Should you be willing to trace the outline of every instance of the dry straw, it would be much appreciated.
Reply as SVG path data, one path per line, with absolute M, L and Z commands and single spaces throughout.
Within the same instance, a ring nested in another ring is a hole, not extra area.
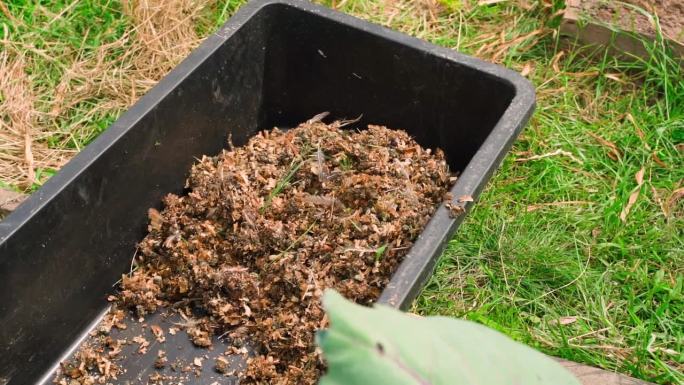
M 59 41 L 47 42 L 46 47 L 61 47 L 63 50 L 37 49 L 31 44 L 31 34 L 12 36 L 6 31 L 0 42 L 0 182 L 27 190 L 40 181 L 36 177 L 36 169 L 58 169 L 80 149 L 74 148 L 75 138 L 84 138 L 93 132 L 92 122 L 105 115 L 120 113 L 132 104 L 202 41 L 195 29 L 198 21 L 217 0 L 125 0 L 123 4 L 123 17 L 130 21 L 130 27 L 119 40 L 99 46 L 95 51 L 77 50 L 64 50 Z M 48 62 L 61 70 L 61 78 L 56 87 L 48 87 L 39 81 L 40 73 L 33 70 L 39 62 Z M 32 27 L 36 32 L 59 18 L 67 18 L 71 9 L 66 9 L 43 24 Z M 22 23 L 4 7 L 1 11 L 10 19 Z M 82 107 L 86 101 L 89 107 Z

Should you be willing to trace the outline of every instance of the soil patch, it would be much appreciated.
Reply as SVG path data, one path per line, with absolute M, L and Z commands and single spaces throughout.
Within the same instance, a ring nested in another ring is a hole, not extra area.
M 631 0 L 617 1 L 595 0 L 584 0 L 578 2 L 581 9 L 587 14 L 599 20 L 616 26 L 623 30 L 638 32 L 650 36 L 655 36 L 656 32 L 654 25 L 648 16 L 633 7 L 636 6 L 651 14 L 658 15 L 663 35 L 667 38 L 679 42 L 684 42 L 684 2 L 680 0 Z
M 0 220 L 17 208 L 27 197 L 25 194 L 20 193 L 13 191 L 0 188 Z
M 375 301 L 454 181 L 442 152 L 423 149 L 404 132 L 371 125 L 364 131 L 342 130 L 346 122 L 322 123 L 319 116 L 289 131 L 264 131 L 253 138 L 243 147 L 230 149 L 215 157 L 203 157 L 192 169 L 187 182 L 187 196 L 167 195 L 162 212 L 150 209 L 149 235 L 140 243 L 136 269 L 122 278 L 120 294 L 111 298 L 119 309 L 132 309 L 140 316 L 170 307 L 185 320 L 181 325 L 196 346 L 211 348 L 216 335 L 226 338 L 231 346 L 229 352 L 248 355 L 246 368 L 237 373 L 241 384 L 315 384 L 325 367 L 314 342 L 315 331 L 328 325 L 319 301 L 324 288 L 334 288 L 356 303 L 369 304 Z M 104 369 L 112 379 L 120 368 L 114 363 L 119 342 L 109 342 L 114 345 L 79 352 L 72 363 L 64 363 L 60 383 L 85 383 L 94 376 L 102 378 Z M 120 327 L 125 314 L 115 309 L 105 321 L 108 329 Z M 220 357 L 213 368 L 220 373 L 228 370 L 227 361 Z M 143 336 L 137 343 L 144 349 Z M 166 364 L 161 356 L 160 368 Z M 249 344 L 252 353 L 243 348 Z

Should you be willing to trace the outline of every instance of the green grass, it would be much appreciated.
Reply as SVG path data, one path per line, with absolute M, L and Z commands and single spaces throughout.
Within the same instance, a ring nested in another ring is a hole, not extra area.
M 535 63 L 532 79 L 538 86 L 539 110 L 447 250 L 431 282 L 415 305 L 417 312 L 464 317 L 490 326 L 551 354 L 617 371 L 659 383 L 682 383 L 684 362 L 684 223 L 681 210 L 666 217 L 658 202 L 683 184 L 684 170 L 681 150 L 676 150 L 684 129 L 684 84 L 679 67 L 655 47 L 650 62 L 628 63 L 600 56 L 590 59 L 576 51 L 567 52 L 559 63 L 559 71 L 553 69 L 553 60 L 559 49 L 559 41 L 550 33 L 532 46 L 512 47 L 501 61 L 519 69 L 526 63 Z M 520 36 L 555 21 L 546 21 L 541 14 L 524 13 L 507 4 L 481 11 L 475 10 L 464 16 L 474 24 L 506 24 L 503 18 L 519 18 L 505 34 Z M 635 175 L 642 167 L 646 173 L 639 197 L 624 223 L 619 216 L 637 185 Z M 591 133 L 614 143 L 621 155 L 613 160 L 608 151 Z M 466 28 L 465 42 L 478 35 L 477 28 Z M 520 161 L 536 155 L 559 154 L 535 160 Z M 579 77 L 573 74 L 595 72 L 595 76 Z M 652 160 L 654 152 L 666 167 Z M 634 123 L 644 133 L 642 140 Z
M 675 190 L 684 186 L 684 78 L 678 65 L 659 44 L 653 44 L 651 60 L 634 63 L 609 57 L 599 50 L 566 49 L 555 33 L 561 1 L 528 1 L 528 10 L 511 1 L 480 7 L 475 2 L 449 0 L 441 8 L 428 1 L 394 2 L 351 0 L 343 2 L 342 10 L 440 44 L 493 60 L 518 70 L 527 69 L 538 90 L 538 106 L 536 114 L 454 238 L 415 308 L 419 313 L 449 315 L 478 321 L 553 355 L 617 371 L 662 384 L 684 384 L 684 209 L 681 201 L 672 205 L 667 216 L 662 207 Z M 41 90 L 55 86 L 61 73 L 59 50 L 71 51 L 117 39 L 130 24 L 121 14 L 119 2 L 81 2 L 51 25 L 35 31 L 31 6 L 13 3 L 9 6 L 27 25 L 10 28 L 14 36 L 50 50 L 51 60 L 38 60 L 31 70 Z M 74 107 L 57 143 L 69 138 L 78 149 L 98 134 L 118 113 L 118 109 L 103 116 L 88 113 L 102 99 Z M 238 2 L 227 1 L 213 8 L 209 20 L 199 28 L 205 33 L 223 22 L 237 7 Z M 640 193 L 624 222 L 620 216 L 635 190 Z M 55 14 L 71 2 L 50 5 Z M 643 183 L 639 186 L 634 176 L 643 169 Z M 82 44 L 83 30 L 91 31 Z
M 684 184 L 684 163 L 680 145 L 684 130 L 684 81 L 681 70 L 660 45 L 653 45 L 651 61 L 623 62 L 587 49 L 566 50 L 552 30 L 559 24 L 555 14 L 561 4 L 524 10 L 507 2 L 442 14 L 428 26 L 419 12 L 407 5 L 403 11 L 388 10 L 368 1 L 351 1 L 345 9 L 383 23 L 394 13 L 390 26 L 449 47 L 459 47 L 468 53 L 496 53 L 496 47 L 480 49 L 492 40 L 481 41 L 492 31 L 513 42 L 498 59 L 505 65 L 521 70 L 527 65 L 534 67 L 529 77 L 538 86 L 538 110 L 441 259 L 437 271 L 413 309 L 421 313 L 457 316 L 480 322 L 553 355 L 625 373 L 661 384 L 684 382 L 684 223 L 681 203 L 666 216 L 659 203 Z M 633 191 L 639 190 L 639 196 L 624 222 L 619 218 Z M 636 173 L 644 168 L 644 183 L 637 189 Z M 613 143 L 620 153 L 612 159 L 607 142 Z M 538 35 L 527 37 L 535 30 L 542 30 Z

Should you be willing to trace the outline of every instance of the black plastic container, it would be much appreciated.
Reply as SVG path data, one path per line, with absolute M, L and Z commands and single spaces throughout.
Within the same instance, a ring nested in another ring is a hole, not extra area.
M 46 380 L 55 366 L 107 307 L 106 297 L 122 273 L 128 270 L 136 245 L 146 233 L 148 207 L 159 207 L 161 197 L 168 192 L 180 193 L 189 168 L 198 155 L 219 153 L 230 133 L 237 146 L 262 129 L 293 126 L 323 111 L 331 111 L 331 118 L 354 118 L 363 115 L 359 127 L 373 122 L 408 131 L 424 146 L 445 150 L 451 169 L 462 172 L 452 191 L 454 196 L 477 196 L 532 113 L 535 99 L 533 86 L 516 73 L 304 1 L 294 0 L 256 0 L 244 7 L 106 131 L 0 224 L 0 385 L 30 384 Z M 379 300 L 397 307 L 408 306 L 432 272 L 435 262 L 464 217 L 451 218 L 443 205 L 434 215 Z

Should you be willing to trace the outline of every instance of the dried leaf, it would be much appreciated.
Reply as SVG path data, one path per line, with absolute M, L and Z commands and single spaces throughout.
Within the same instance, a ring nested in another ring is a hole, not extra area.
M 229 372 L 230 368 L 230 362 L 225 358 L 221 356 L 220 356 L 216 358 L 215 363 L 215 367 L 216 371 L 223 374 L 227 374 Z
M 147 350 L 147 348 L 150 344 L 143 336 L 139 335 L 135 337 L 134 336 L 133 341 L 138 344 L 139 344 L 139 346 L 138 353 L 142 354 L 146 354 Z
M 607 78 L 610 79 L 619 83 L 625 83 L 625 81 L 624 80 L 620 78 L 619 74 L 608 73 L 608 74 L 603 75 Z
M 620 218 L 624 224 L 631 209 L 636 202 L 640 194 L 641 188 L 643 184 L 643 179 L 645 170 L 643 167 L 635 174 L 635 178 L 637 182 L 637 185 L 630 195 L 627 203 L 620 214 Z
M 314 116 L 305 123 L 310 124 L 320 122 L 331 113 L 327 111 L 323 112 L 322 112 Z
M 656 164 L 657 164 L 661 167 L 667 169 L 669 168 L 667 164 L 662 161 L 658 156 L 656 152 L 653 152 L 652 154 L 652 158 Z
M 13 191 L 0 188 L 0 218 L 4 214 L 8 213 L 16 209 L 27 197 L 27 195 Z
M 553 70 L 557 73 L 560 73 L 561 71 L 560 66 L 559 68 L 559 63 L 561 59 L 565 54 L 565 51 L 559 51 L 552 59 L 552 66 Z
M 159 343 L 164 343 L 165 341 L 165 337 L 162 328 L 157 325 L 151 325 L 150 327 L 156 339 Z
M 164 350 L 159 350 L 157 354 L 157 357 L 154 364 L 155 368 L 160 369 L 164 368 L 166 364 L 168 361 L 168 359 Z
M 465 213 L 465 208 L 461 205 L 456 202 L 446 202 L 445 205 L 446 207 L 449 211 L 450 217 L 455 218 Z
M 643 180 L 645 172 L 645 169 L 642 167 L 635 175 L 635 179 L 639 187 L 643 184 Z
M 680 199 L 684 198 L 684 187 L 674 190 L 668 199 L 666 203 L 667 210 L 667 214 L 666 215 L 668 216 L 672 209 L 677 203 Z
M 578 317 L 574 316 L 565 316 L 567 317 L 562 317 L 556 320 L 552 320 L 548 323 L 551 325 L 568 325 L 574 323 L 578 320 Z
M 588 134 L 598 141 L 602 145 L 608 149 L 608 155 L 612 160 L 617 161 L 621 158 L 621 152 L 615 144 L 609 141 L 604 139 L 598 135 L 588 131 Z
M 533 71 L 533 67 L 531 63 L 527 62 L 529 63 L 526 63 L 521 71 L 521 75 L 524 77 L 528 77 L 529 74 Z
M 647 142 L 645 133 L 643 131 L 639 126 L 631 113 L 627 113 L 626 116 L 627 120 L 631 122 L 634 127 L 637 134 L 642 141 L 646 149 L 650 151 L 651 149 Z

